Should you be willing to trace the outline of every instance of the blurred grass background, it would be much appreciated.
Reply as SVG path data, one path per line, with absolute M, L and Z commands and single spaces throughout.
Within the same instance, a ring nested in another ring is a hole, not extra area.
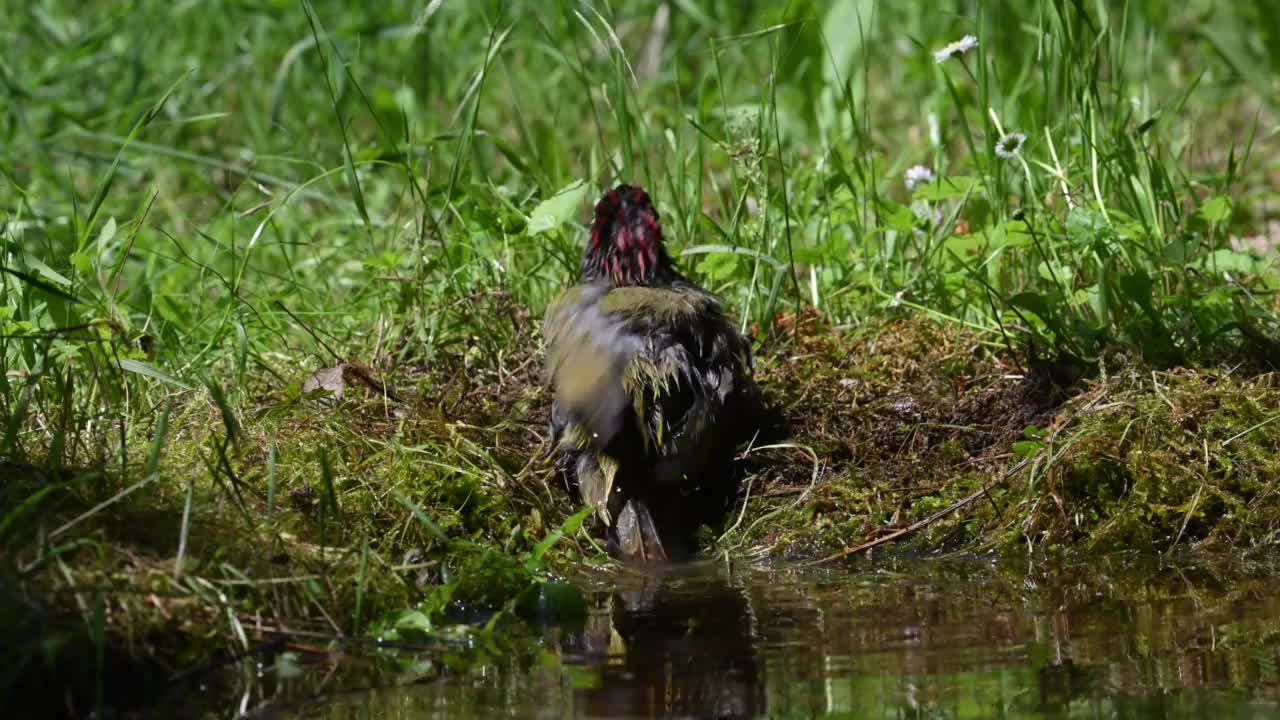
M 857 323 L 904 303 L 997 332 L 1004 325 L 1080 355 L 1095 353 L 1105 339 L 1136 345 L 1158 360 L 1186 361 L 1234 321 L 1273 319 L 1265 282 L 1254 305 L 1218 269 L 1243 282 L 1268 266 L 1231 246 L 1230 237 L 1275 240 L 1277 20 L 1264 3 L 949 3 L 937 9 L 851 0 L 833 3 L 643 2 L 622 4 L 389 2 L 372 12 L 348 3 L 41 3 L 9 7 L 3 67 L 4 283 L 5 367 L 53 375 L 135 359 L 182 381 L 256 368 L 291 376 L 307 354 L 327 354 L 295 319 L 358 356 L 380 331 L 388 344 L 427 354 L 472 339 L 494 351 L 528 328 L 476 324 L 452 302 L 496 291 L 537 307 L 566 282 L 575 266 L 585 202 L 616 180 L 637 181 L 653 190 L 683 264 L 729 299 L 745 320 L 768 322 L 781 296 L 797 295 L 841 323 Z M 102 370 L 78 392 L 111 392 L 141 380 L 130 402 L 142 403 L 151 381 Z M 907 192 L 903 172 L 918 163 L 951 180 Z M 1002 130 L 1028 136 L 1020 158 L 1005 161 L 993 152 Z M 970 33 L 979 49 L 938 64 L 932 52 Z M 11 418 L 24 382 L 8 376 L 2 397 Z M 569 192 L 530 227 L 535 208 L 568 187 Z

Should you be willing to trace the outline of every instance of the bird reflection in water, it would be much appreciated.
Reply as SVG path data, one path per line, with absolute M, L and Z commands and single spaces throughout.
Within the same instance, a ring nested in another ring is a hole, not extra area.
M 578 717 L 659 717 L 752 718 L 765 710 L 765 694 L 753 640 L 754 621 L 747 596 L 723 577 L 699 575 L 672 566 L 655 570 L 636 586 L 601 594 L 582 631 L 563 638 L 562 646 L 566 660 L 572 659 L 592 669 L 599 679 L 588 687 L 574 690 L 573 705 Z

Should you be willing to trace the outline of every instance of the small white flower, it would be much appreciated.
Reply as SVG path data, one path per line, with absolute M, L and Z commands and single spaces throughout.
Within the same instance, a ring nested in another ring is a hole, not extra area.
M 1026 140 L 1026 134 L 1019 132 L 1011 132 L 1004 135 L 996 142 L 994 150 L 996 155 L 1005 159 L 1011 159 L 1019 154 Z
M 944 223 L 945 217 L 942 208 L 930 203 L 922 201 L 912 202 L 911 209 L 916 218 L 932 227 L 939 227 Z
M 915 165 L 907 170 L 905 174 L 905 184 L 908 190 L 912 190 L 916 185 L 933 183 L 935 180 L 935 174 L 929 167 L 922 165 Z
M 950 43 L 941 49 L 934 52 L 935 60 L 937 64 L 942 64 L 952 57 L 958 55 L 962 54 L 978 46 L 978 39 L 972 35 L 966 35 L 959 40 Z

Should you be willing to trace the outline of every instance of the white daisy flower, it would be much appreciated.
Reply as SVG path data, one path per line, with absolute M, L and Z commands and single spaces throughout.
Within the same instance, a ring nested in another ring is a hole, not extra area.
M 927 184 L 934 182 L 936 178 L 934 173 L 929 167 L 922 165 L 916 165 L 907 169 L 905 176 L 905 184 L 907 189 L 911 190 L 918 185 Z
M 937 64 L 941 64 L 945 62 L 953 56 L 960 55 L 978 46 L 978 39 L 972 35 L 966 35 L 959 40 L 950 43 L 941 49 L 934 52 L 935 60 Z
M 1005 159 L 1011 159 L 1019 154 L 1026 140 L 1026 134 L 1019 132 L 1011 132 L 1004 135 L 996 142 L 994 150 L 996 155 Z

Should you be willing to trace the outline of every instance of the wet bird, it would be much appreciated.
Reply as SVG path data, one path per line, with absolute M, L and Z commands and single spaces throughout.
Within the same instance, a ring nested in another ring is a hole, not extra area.
M 607 529 L 609 550 L 625 558 L 652 561 L 678 558 L 688 553 L 694 529 L 733 497 L 729 468 L 737 444 L 751 437 L 761 403 L 753 378 L 751 347 L 723 311 L 717 298 L 680 274 L 665 247 L 658 214 L 644 189 L 624 184 L 606 192 L 598 202 L 581 263 L 579 283 L 565 291 L 548 309 L 542 326 L 547 343 L 547 372 L 553 391 L 551 442 L 560 469 Z

